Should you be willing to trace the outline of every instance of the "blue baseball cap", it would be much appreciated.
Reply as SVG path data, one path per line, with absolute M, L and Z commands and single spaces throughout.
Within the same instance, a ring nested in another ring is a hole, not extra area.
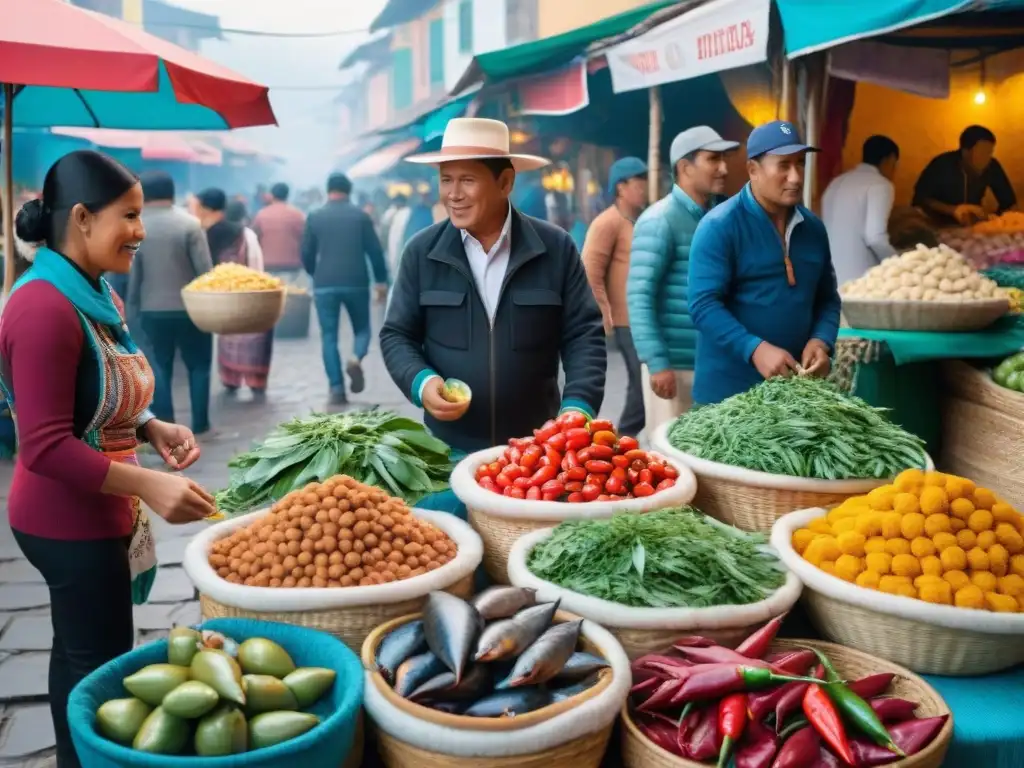
M 608 194 L 614 197 L 617 184 L 638 177 L 647 175 L 648 171 L 648 167 L 639 157 L 627 156 L 615 161 L 609 168 Z
M 752 159 L 766 154 L 787 155 L 803 152 L 819 152 L 818 148 L 803 143 L 795 126 L 791 122 L 776 120 L 754 128 L 747 141 L 747 156 Z

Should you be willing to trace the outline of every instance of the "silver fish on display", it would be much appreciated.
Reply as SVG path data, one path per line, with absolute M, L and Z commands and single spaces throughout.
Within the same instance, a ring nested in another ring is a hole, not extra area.
M 396 671 L 394 689 L 397 694 L 403 697 L 407 697 L 425 682 L 444 672 L 446 668 L 444 663 L 432 653 L 428 652 L 410 658 L 403 662 Z
M 588 677 L 593 673 L 610 666 L 606 660 L 592 654 L 584 652 L 574 652 L 555 678 L 560 682 L 568 682 L 581 680 Z
M 405 661 L 415 655 L 421 654 L 428 650 L 424 629 L 424 621 L 413 621 L 395 629 L 384 638 L 378 649 L 376 663 L 378 671 L 382 674 L 389 684 L 393 683 L 397 668 Z
M 581 694 L 595 685 L 599 680 L 599 673 L 595 673 L 583 680 L 566 687 L 555 689 L 550 691 L 551 703 L 558 703 Z
M 497 690 L 542 684 L 555 677 L 574 653 L 582 624 L 581 619 L 552 626 L 519 657 L 510 675 L 495 686 Z
M 550 703 L 550 695 L 542 689 L 534 687 L 528 687 L 516 690 L 497 692 L 476 702 L 462 713 L 467 716 L 478 717 L 513 717 L 531 712 L 546 706 Z
M 521 654 L 551 626 L 551 622 L 558 607 L 559 601 L 544 603 L 524 609 L 511 618 L 495 622 L 486 627 L 477 642 L 473 660 L 488 662 L 510 658 Z
M 490 621 L 501 619 L 510 618 L 522 609 L 527 608 L 536 604 L 536 589 L 507 586 L 496 586 L 487 589 L 479 594 L 472 600 L 472 604 L 478 611 L 483 619 Z
M 474 607 L 460 598 L 445 592 L 436 591 L 429 594 L 423 615 L 424 627 L 427 644 L 431 650 L 455 676 L 456 682 L 460 681 L 465 667 L 469 660 L 483 624 L 481 617 Z

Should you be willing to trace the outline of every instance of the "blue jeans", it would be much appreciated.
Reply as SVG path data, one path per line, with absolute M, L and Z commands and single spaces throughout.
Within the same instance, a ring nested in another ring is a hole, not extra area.
M 180 350 L 183 361 L 187 369 L 192 415 L 192 431 L 197 434 L 209 430 L 209 405 L 213 352 L 213 336 L 197 328 L 183 310 L 179 312 L 141 312 L 140 322 L 149 342 L 150 356 L 155 378 L 155 389 L 152 411 L 157 418 L 169 422 L 175 422 L 172 393 L 173 371 L 176 352 Z
M 343 306 L 348 316 L 354 332 L 353 357 L 361 361 L 368 353 L 371 335 L 370 310 L 370 288 L 319 288 L 314 290 L 314 301 L 321 333 L 323 363 L 331 389 L 343 393 L 345 388 L 339 344 L 340 315 Z

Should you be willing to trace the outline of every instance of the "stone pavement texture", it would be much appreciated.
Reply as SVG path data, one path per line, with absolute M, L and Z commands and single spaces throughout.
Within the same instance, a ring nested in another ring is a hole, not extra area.
M 0 766 L 52 767 L 53 732 L 47 704 L 47 667 L 52 639 L 48 592 L 39 574 L 22 557 L 7 523 L 6 498 L 14 466 L 9 461 L 0 463 L 0 492 L 3 496 L 0 525 Z M 275 342 L 273 366 L 266 401 L 254 402 L 245 391 L 236 398 L 227 398 L 217 383 L 214 387 L 211 412 L 216 438 L 202 444 L 202 459 L 186 473 L 209 490 L 219 489 L 227 482 L 227 460 L 284 420 L 316 410 L 326 410 L 327 383 L 320 360 L 320 343 L 314 321 L 309 339 Z M 200 615 L 196 592 L 180 565 L 188 538 L 205 524 L 172 527 L 154 515 L 152 519 L 160 568 L 149 602 L 135 609 L 136 637 L 140 643 L 162 636 L 174 625 L 198 622 Z M 366 391 L 350 397 L 354 408 L 378 405 L 418 419 L 421 413 L 405 399 L 386 372 L 375 339 L 365 363 Z M 603 416 L 617 420 L 624 402 L 625 374 L 620 355 L 611 351 Z M 175 402 L 179 419 L 188 419 L 187 396 L 183 372 L 176 374 Z M 351 351 L 351 334 L 346 321 L 342 341 L 343 356 Z M 382 310 L 375 306 L 373 331 L 379 329 Z

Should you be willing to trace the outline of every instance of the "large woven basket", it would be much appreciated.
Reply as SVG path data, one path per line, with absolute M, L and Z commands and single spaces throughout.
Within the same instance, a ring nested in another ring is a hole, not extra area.
M 691 609 L 681 608 L 642 608 L 617 604 L 571 591 L 537 577 L 526 567 L 530 551 L 554 532 L 549 528 L 525 535 L 516 542 L 510 553 L 508 571 L 513 585 L 537 590 L 537 598 L 542 601 L 558 600 L 563 608 L 600 624 L 617 638 L 632 661 L 649 653 L 665 653 L 683 635 L 698 635 L 707 637 L 726 647 L 735 647 L 764 623 L 789 611 L 799 598 L 802 586 L 794 574 L 787 572 L 784 585 L 763 600 L 749 605 L 733 605 Z M 735 528 L 708 518 L 714 524 L 740 536 Z
M 976 676 L 1000 671 L 1024 662 L 1024 614 L 1007 614 L 930 604 L 917 599 L 887 594 L 857 586 L 822 571 L 802 558 L 791 545 L 793 532 L 826 513 L 822 508 L 796 511 L 780 519 L 772 531 L 771 542 L 786 566 L 796 574 L 804 584 L 803 598 L 811 620 L 828 639 L 904 666 L 919 673 L 955 676 Z
M 989 326 L 1009 311 L 1009 299 L 999 298 L 958 302 L 900 301 L 843 297 L 842 313 L 849 326 L 856 329 L 946 332 L 963 332 L 980 330 Z
M 210 567 L 207 558 L 213 542 L 265 512 L 258 512 L 218 524 L 197 535 L 187 547 L 183 565 L 200 592 L 200 605 L 203 618 L 248 618 L 285 623 L 322 630 L 336 636 L 358 653 L 364 641 L 374 628 L 389 620 L 421 610 L 430 590 L 441 589 L 464 598 L 473 594 L 473 575 L 482 558 L 482 544 L 470 527 L 450 514 L 415 509 L 415 514 L 446 532 L 458 544 L 458 554 L 450 563 L 420 577 L 378 586 L 325 589 L 311 588 L 278 588 L 248 587 L 227 583 Z
M 921 678 L 903 667 L 861 652 L 830 643 L 813 640 L 776 640 L 772 649 L 778 651 L 796 648 L 816 648 L 825 653 L 845 679 L 855 680 L 875 674 L 892 673 L 897 675 L 890 688 L 890 695 L 920 703 L 915 715 L 921 718 L 951 715 L 932 743 L 916 755 L 886 765 L 895 768 L 940 768 L 953 737 L 953 718 L 949 707 L 934 688 Z M 640 732 L 632 717 L 627 703 L 622 712 L 622 754 L 625 768 L 706 768 L 707 764 L 678 757 L 660 748 Z
M 658 452 L 677 462 L 687 465 L 697 477 L 697 492 L 693 504 L 704 513 L 720 521 L 747 531 L 768 532 L 779 517 L 795 510 L 833 505 L 853 496 L 862 495 L 887 483 L 888 479 L 860 479 L 831 481 L 770 474 L 726 465 L 701 459 L 674 448 L 668 440 L 668 432 L 673 422 L 668 422 L 654 429 L 651 446 Z
M 552 527 L 567 520 L 606 518 L 617 512 L 642 512 L 689 504 L 697 491 L 696 479 L 684 463 L 668 459 L 680 473 L 675 486 L 646 497 L 613 502 L 592 502 L 584 504 L 572 504 L 550 501 L 530 501 L 508 498 L 481 488 L 474 479 L 477 466 L 494 461 L 505 451 L 503 446 L 470 454 L 457 465 L 450 479 L 451 489 L 467 508 L 469 522 L 482 538 L 484 545 L 484 567 L 489 577 L 498 584 L 508 584 L 507 566 L 509 553 L 515 541 L 525 534 L 540 529 Z
M 241 292 L 217 292 L 182 290 L 181 294 L 187 313 L 194 324 L 203 331 L 223 335 L 266 332 L 272 330 L 283 313 L 286 299 L 285 288 L 272 290 Z
M 365 670 L 367 688 L 364 705 L 375 726 L 380 757 L 388 768 L 599 768 L 619 712 L 633 681 L 628 658 L 613 636 L 595 623 L 584 621 L 581 631 L 582 643 L 607 659 L 611 668 L 611 681 L 595 693 L 573 698 L 574 706 L 540 718 L 518 716 L 496 724 L 484 732 L 479 724 L 472 728 L 450 724 L 468 719 L 459 718 L 443 723 L 419 717 L 421 708 L 404 702 L 399 706 L 372 681 L 376 670 Z M 371 660 L 381 635 L 368 640 L 363 648 L 364 666 L 368 655 Z M 569 614 L 559 613 L 559 618 L 567 618 Z
M 943 367 L 948 394 L 943 406 L 943 448 L 942 465 L 947 471 L 970 478 L 980 485 L 990 488 L 1019 509 L 1024 509 L 1024 394 L 1001 387 L 992 380 L 986 371 L 976 369 L 957 360 Z

